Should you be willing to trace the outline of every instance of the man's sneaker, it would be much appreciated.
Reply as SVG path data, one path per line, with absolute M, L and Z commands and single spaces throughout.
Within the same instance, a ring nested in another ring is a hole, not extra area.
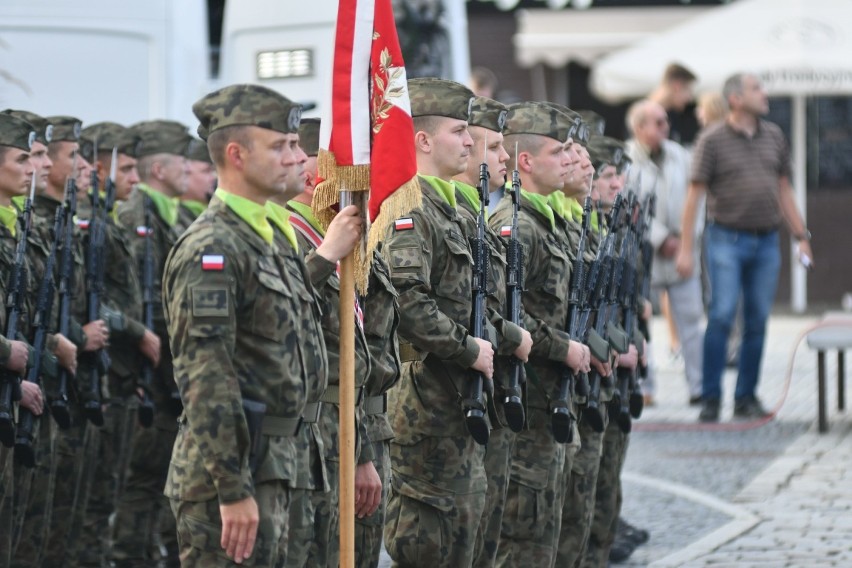
M 619 516 L 617 528 L 617 534 L 622 536 L 633 543 L 637 546 L 644 544 L 648 541 L 650 536 L 648 530 L 641 529 L 632 525 Z
M 735 402 L 734 415 L 736 418 L 757 419 L 765 418 L 771 414 L 765 410 L 757 399 L 752 397 L 749 397 Z
M 703 401 L 703 407 L 699 415 L 699 421 L 704 423 L 713 422 L 718 422 L 720 411 L 720 402 L 717 400 L 709 399 Z

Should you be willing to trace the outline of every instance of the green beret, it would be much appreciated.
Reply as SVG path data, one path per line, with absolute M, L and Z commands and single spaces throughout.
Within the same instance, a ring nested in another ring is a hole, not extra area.
M 288 134 L 297 133 L 301 116 L 301 106 L 273 90 L 257 85 L 239 84 L 222 88 L 207 95 L 193 105 L 193 112 L 201 123 L 198 129 L 199 136 L 206 140 L 208 134 L 229 126 L 256 126 Z
M 192 138 L 187 127 L 175 121 L 161 120 L 153 120 L 138 123 L 130 127 L 129 131 L 139 137 L 140 141 L 137 151 L 138 158 L 162 153 L 183 156 L 186 152 Z
M 7 109 L 2 112 L 30 123 L 36 132 L 36 141 L 40 142 L 45 145 L 49 144 L 52 139 L 53 127 L 47 119 L 29 111 Z
M 205 141 L 193 138 L 188 145 L 185 153 L 185 157 L 190 160 L 206 162 L 212 164 L 212 162 L 207 145 Z
M 122 125 L 112 122 L 102 122 L 88 126 L 82 130 L 80 143 L 82 156 L 92 163 L 96 158 L 93 153 L 95 147 L 100 151 L 111 152 L 114 147 L 119 153 L 136 158 L 139 148 L 139 137 Z
M 74 117 L 68 116 L 51 116 L 46 119 L 53 127 L 52 137 L 51 142 L 67 141 L 71 142 L 75 142 L 79 140 L 82 132 L 82 124 L 80 120 Z
M 0 146 L 7 146 L 23 150 L 29 152 L 32 144 L 36 138 L 36 133 L 32 125 L 28 122 L 15 116 L 8 114 L 0 114 Z
M 519 134 L 534 134 L 549 137 L 564 143 L 577 128 L 575 119 L 566 114 L 548 103 L 534 102 L 521 102 L 509 106 L 506 124 L 503 131 L 504 135 Z
M 604 136 L 606 121 L 602 116 L 591 110 L 581 110 L 577 111 L 580 115 L 582 119 L 589 127 L 592 136 Z
M 440 116 L 467 121 L 470 116 L 474 93 L 462 84 L 452 81 L 434 78 L 416 78 L 408 80 L 408 87 L 411 106 L 411 117 L 430 116 Z
M 506 122 L 506 118 L 508 111 L 507 107 L 503 104 L 497 101 L 481 96 L 476 96 L 473 100 L 469 121 L 469 125 L 483 127 L 496 132 L 502 132 Z
M 302 118 L 299 127 L 299 144 L 305 153 L 310 157 L 318 155 L 319 147 L 320 119 L 316 118 Z
M 604 136 L 594 136 L 588 144 L 588 149 L 590 157 L 596 172 L 600 172 L 603 167 L 609 165 L 615 166 L 619 173 L 629 162 L 629 158 L 627 158 L 623 142 L 613 138 Z
M 577 112 L 563 105 L 550 102 L 544 103 L 553 107 L 567 115 L 573 122 L 574 126 L 569 132 L 569 138 L 585 147 L 588 143 L 590 136 L 590 130 L 588 124 L 584 122 L 581 115 Z

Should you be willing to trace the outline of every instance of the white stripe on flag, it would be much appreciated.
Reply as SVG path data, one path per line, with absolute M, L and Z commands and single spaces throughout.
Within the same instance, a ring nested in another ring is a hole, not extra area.
M 353 164 L 369 164 L 371 151 L 370 136 L 371 121 L 370 116 L 370 101 L 369 97 L 371 80 L 370 67 L 370 61 L 375 12 L 375 0 L 357 0 L 353 41 L 351 83 L 351 99 L 350 108 Z

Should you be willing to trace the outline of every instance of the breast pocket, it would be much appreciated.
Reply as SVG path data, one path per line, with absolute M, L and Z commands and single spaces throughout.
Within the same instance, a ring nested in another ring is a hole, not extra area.
M 435 286 L 435 293 L 442 298 L 469 306 L 472 294 L 472 276 L 473 260 L 466 240 L 457 231 L 451 230 L 445 235 L 444 242 L 447 253 L 445 266 L 440 279 Z
M 293 316 L 292 293 L 279 272 L 274 273 L 261 269 L 256 272 L 256 276 L 258 284 L 251 312 L 251 318 L 250 329 L 252 333 L 276 342 L 283 342 L 288 329 L 294 325 Z
M 566 251 L 557 243 L 552 240 L 548 239 L 543 243 L 548 255 L 548 270 L 541 289 L 561 302 L 568 296 L 569 291 L 570 269 L 570 259 Z

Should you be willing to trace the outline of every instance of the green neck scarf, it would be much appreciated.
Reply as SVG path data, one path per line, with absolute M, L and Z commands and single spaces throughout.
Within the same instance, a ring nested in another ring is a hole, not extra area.
M 12 236 L 15 237 L 17 230 L 17 225 L 18 211 L 13 204 L 8 206 L 0 206 L 0 223 L 5 226 Z
M 207 208 L 207 204 L 199 201 L 193 200 L 181 200 L 180 204 L 191 212 L 194 216 L 198 216 Z
M 298 252 L 299 248 L 295 230 L 289 222 L 290 212 L 284 207 L 271 201 L 267 201 L 265 205 L 269 220 L 276 226 L 287 239 L 293 248 Z
M 454 180 L 453 183 L 458 193 L 460 193 L 470 206 L 477 212 L 481 209 L 481 203 L 479 197 L 479 192 L 477 188 L 460 181 Z M 485 216 L 487 221 L 488 216 L 488 212 L 486 208 Z
M 240 218 L 245 222 L 268 244 L 272 244 L 273 240 L 273 228 L 269 221 L 266 208 L 262 205 L 248 199 L 232 194 L 221 188 L 217 188 L 215 195 Z
M 551 231 L 555 231 L 556 226 L 554 212 L 548 204 L 548 197 L 543 195 L 535 194 L 521 188 L 521 196 L 529 201 L 533 208 L 544 216 L 549 220 Z
M 452 183 L 437 177 L 420 174 L 417 174 L 422 178 L 443 198 L 445 202 L 455 209 L 457 204 L 455 193 L 455 187 Z
M 170 227 L 174 226 L 178 217 L 178 210 L 179 202 L 178 198 L 171 198 L 155 190 L 144 183 L 139 183 L 137 188 L 147 194 L 151 199 L 157 209 L 159 215 L 163 220 Z

